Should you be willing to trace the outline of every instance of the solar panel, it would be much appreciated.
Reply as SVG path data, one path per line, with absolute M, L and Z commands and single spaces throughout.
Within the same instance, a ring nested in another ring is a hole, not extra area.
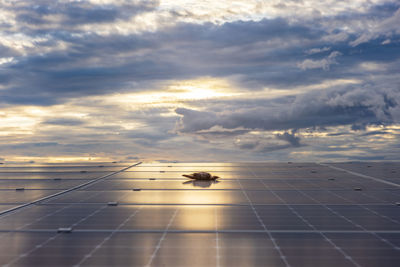
M 43 266 L 400 266 L 400 163 L 358 163 L 354 162 L 329 164 L 299 163 L 144 163 L 134 166 L 101 163 L 86 165 L 10 166 L 4 165 L 0 168 L 0 264 L 8 266 L 38 265 Z M 221 177 L 216 181 L 193 181 L 181 176 L 198 171 L 208 171 Z

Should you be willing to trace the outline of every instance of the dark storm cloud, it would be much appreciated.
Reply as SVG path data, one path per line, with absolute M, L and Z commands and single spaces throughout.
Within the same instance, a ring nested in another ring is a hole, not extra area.
M 171 138 L 176 136 L 173 134 L 169 133 L 167 129 L 162 130 L 150 129 L 146 129 L 144 130 L 133 130 L 126 133 L 125 132 L 125 136 L 132 140 L 139 141 L 137 142 L 153 143 L 157 142 Z
M 247 150 L 258 153 L 262 153 L 261 154 L 270 152 L 275 151 L 287 149 L 293 147 L 289 144 L 273 144 L 272 141 L 268 143 L 265 144 L 259 141 L 260 140 L 256 140 L 254 141 L 242 142 L 236 145 L 239 148 L 243 150 Z
M 400 120 L 395 115 L 400 111 L 400 90 L 396 88 L 389 90 L 368 87 L 360 88 L 357 87 L 353 88 L 347 88 L 340 90 L 334 89 L 309 93 L 298 96 L 294 98 L 288 98 L 284 101 L 268 100 L 259 100 L 258 104 L 244 108 L 237 108 L 237 104 L 233 101 L 229 101 L 220 104 L 225 106 L 225 111 L 214 112 L 212 111 L 199 111 L 183 108 L 179 108 L 174 111 L 178 114 L 182 116 L 178 126 L 178 130 L 183 133 L 197 132 L 209 129 L 215 126 L 220 126 L 227 129 L 233 129 L 241 127 L 248 129 L 275 130 L 284 130 L 308 128 L 323 127 L 343 125 L 352 125 L 355 127 L 364 127 L 367 125 L 375 125 L 398 123 Z M 297 142 L 295 138 L 289 139 L 289 134 L 280 136 L 281 140 L 285 138 L 293 145 Z
M 96 5 L 83 1 L 79 1 L 66 2 L 54 0 L 36 0 L 34 5 L 29 1 L 21 1 L 8 8 L 16 14 L 16 20 L 20 23 L 26 23 L 25 27 L 29 28 L 34 25 L 41 26 L 45 24 L 55 27 L 69 27 L 75 25 L 112 22 L 116 20 L 125 20 L 139 13 L 152 10 L 158 6 L 158 1 L 135 1 L 131 2 L 127 1 L 120 5 L 111 4 L 103 5 Z M 59 16 L 59 19 L 55 21 L 49 16 Z
M 128 160 L 139 160 L 139 157 L 134 156 L 130 156 L 125 158 Z
M 252 45 L 255 42 L 268 41 L 277 38 L 298 38 L 308 40 L 317 39 L 322 32 L 302 25 L 291 25 L 286 20 L 279 18 L 275 19 L 265 19 L 258 21 L 240 21 L 228 22 L 221 25 L 220 26 L 209 23 L 203 25 L 182 23 L 171 29 L 170 30 L 171 37 L 177 36 L 180 40 L 185 40 L 201 42 L 211 42 L 220 47 L 234 47 L 248 44 Z
M 371 6 L 366 15 L 370 16 L 368 17 L 380 18 L 386 18 L 394 15 L 396 12 L 400 7 L 400 3 L 396 1 L 392 1 L 394 2 L 378 3 L 377 5 Z
M 59 143 L 55 142 L 25 142 L 27 143 L 9 144 L 4 144 L 0 145 L 1 148 L 5 150 L 16 149 L 38 148 L 45 148 L 54 147 L 59 145 Z
M 275 151 L 282 150 L 294 147 L 289 144 L 284 144 L 286 145 L 265 145 L 257 149 L 257 152 L 262 153 L 266 153 Z
M 255 149 L 259 145 L 259 141 L 255 140 L 257 141 L 247 142 L 241 142 L 238 144 L 237 145 L 240 149 L 251 150 Z
M 277 134 L 276 137 L 277 139 L 282 140 L 288 142 L 291 146 L 296 147 L 297 147 L 301 146 L 300 142 L 300 138 L 297 136 L 295 136 L 295 132 L 294 131 L 290 133 L 286 132 L 282 134 Z
M 249 132 L 249 130 L 209 130 L 205 131 L 199 132 L 197 134 L 207 139 L 207 138 L 211 139 L 220 138 L 224 139 L 228 137 L 241 135 Z
M 136 84 L 143 82 L 151 82 L 157 80 L 189 78 L 206 75 L 215 76 L 243 75 L 245 80 L 251 79 L 259 83 L 274 83 L 274 77 L 262 77 L 267 72 L 275 72 L 281 68 L 278 63 L 274 68 L 272 64 L 295 57 L 297 52 L 302 53 L 299 48 L 281 51 L 277 48 L 264 47 L 263 42 L 285 39 L 310 39 L 317 38 L 320 32 L 301 26 L 293 26 L 281 19 L 227 23 L 220 26 L 209 24 L 202 25 L 182 24 L 166 29 L 161 32 L 124 35 L 113 34 L 103 35 L 92 33 L 69 32 L 62 29 L 45 30 L 41 35 L 48 39 L 36 43 L 37 48 L 57 47 L 59 40 L 68 44 L 68 49 L 18 57 L 4 69 L 4 74 L 8 79 L 7 89 L 1 92 L 2 101 L 26 105 L 29 101 L 26 95 L 35 95 L 31 100 L 31 104 L 44 105 L 57 103 L 71 97 L 108 93 L 121 90 L 125 88 L 134 89 Z M 296 77 L 300 73 L 294 63 L 292 69 Z
M 8 85 L 8 90 L 1 91 L 0 94 L 3 102 L 18 104 L 27 104 L 46 105 L 59 103 L 69 98 L 110 93 L 122 90 L 127 87 L 134 90 L 135 88 L 134 82 L 146 81 L 151 78 L 151 80 L 177 77 L 171 70 L 172 65 L 168 66 L 144 59 L 139 59 L 133 62 L 127 62 L 114 66 L 86 66 L 67 67 L 68 64 L 79 63 L 75 54 L 68 58 L 57 57 L 53 58 L 41 58 L 35 57 L 23 62 L 17 63 L 6 71 L 4 76 Z M 64 68 L 58 66 L 62 66 L 65 59 Z M 24 72 L 24 77 L 19 75 Z
M 372 131 L 365 133 L 361 134 L 361 136 L 365 136 L 378 135 L 386 135 L 391 133 L 387 131 Z
M 18 55 L 18 54 L 15 50 L 10 47 L 5 46 L 0 44 L 0 58 L 3 57 L 9 57 Z
M 235 145 L 241 149 L 263 153 L 291 148 L 303 149 L 308 142 L 296 134 L 296 129 L 321 129 L 332 126 L 351 125 L 353 130 L 363 130 L 369 125 L 386 125 L 400 122 L 400 79 L 398 75 L 400 56 L 400 32 L 392 25 L 398 25 L 400 11 L 397 4 L 380 5 L 359 13 L 342 12 L 339 16 L 297 19 L 295 24 L 282 18 L 227 22 L 222 24 L 202 23 L 167 23 L 152 31 L 140 31 L 124 29 L 123 33 L 116 31 L 119 22 L 125 22 L 144 12 L 157 10 L 158 1 L 126 1 L 105 5 L 93 5 L 86 1 L 65 2 L 49 1 L 19 1 L 14 5 L 3 5 L 5 9 L 14 14 L 16 21 L 0 25 L 5 36 L 19 36 L 31 44 L 22 48 L 4 43 L 0 43 L 0 58 L 13 58 L 12 62 L 0 63 L 0 105 L 53 105 L 82 97 L 120 92 L 136 92 L 159 89 L 170 80 L 192 79 L 204 76 L 225 78 L 248 95 L 252 92 L 256 95 L 251 99 L 188 101 L 190 108 L 177 108 L 176 115 L 181 117 L 174 133 L 175 116 L 159 116 L 169 110 L 156 109 L 132 115 L 118 114 L 126 120 L 138 121 L 149 127 L 131 130 L 116 126 L 84 126 L 88 138 L 101 138 L 100 130 L 120 132 L 120 137 L 148 148 L 154 147 L 176 138 L 176 133 L 199 137 L 198 143 L 208 139 L 231 142 L 234 137 L 248 135 L 251 130 L 273 131 L 278 130 L 285 133 L 273 136 L 268 140 L 249 139 Z M 45 120 L 41 125 L 82 126 L 85 121 L 62 118 Z M 292 89 L 296 90 L 292 96 L 261 98 L 266 95 L 264 89 Z M 342 84 L 326 85 L 325 82 L 339 80 L 354 82 L 353 86 Z M 298 93 L 306 86 L 312 86 L 314 91 L 310 93 Z M 81 148 L 96 149 L 94 144 L 86 144 Z M 76 146 L 63 147 L 72 151 Z M 114 112 L 105 107 L 102 112 Z M 340 138 L 339 132 L 330 136 Z M 79 104 L 85 106 L 85 99 Z
M 341 132 L 337 133 L 328 133 L 327 136 L 333 136 L 331 137 L 337 136 L 341 136 L 348 135 L 352 134 L 349 132 Z
M 275 134 L 274 138 L 267 137 L 266 139 L 263 135 L 259 135 L 255 137 L 249 136 L 240 136 L 238 141 L 235 142 L 235 145 L 239 148 L 245 150 L 249 150 L 256 153 L 263 154 L 268 152 L 282 150 L 290 148 L 297 148 L 305 145 L 300 143 L 300 137 L 296 135 L 296 131 L 292 131 L 290 132 L 285 132 L 282 134 Z
M 348 156 L 348 159 L 353 160 L 372 161 L 379 160 L 387 160 L 387 157 L 383 155 L 381 156 Z
M 74 126 L 81 125 L 85 123 L 83 120 L 75 119 L 69 118 L 71 119 L 65 118 L 57 118 L 53 119 L 50 119 L 42 122 L 42 124 L 52 125 L 69 126 Z
M 6 65 L 0 77 L 0 83 L 6 88 L 0 92 L 2 103 L 49 105 L 62 102 L 70 98 L 107 93 L 125 90 L 143 90 L 143 83 L 152 83 L 157 80 L 184 79 L 205 76 L 237 77 L 236 81 L 243 86 L 253 90 L 268 86 L 282 88 L 317 83 L 330 79 L 358 78 L 365 76 L 365 71 L 360 71 L 358 65 L 364 61 L 392 62 L 400 58 L 400 43 L 393 42 L 385 46 L 381 45 L 381 40 L 361 44 L 355 48 L 344 42 L 331 44 L 321 39 L 328 34 L 322 27 L 314 27 L 307 24 L 290 24 L 282 18 L 268 20 L 254 21 L 236 21 L 220 25 L 180 23 L 172 27 L 164 28 L 159 31 L 122 35 L 115 33 L 101 34 L 68 28 L 71 23 L 56 24 L 49 28 L 44 27 L 28 28 L 24 25 L 18 25 L 21 32 L 46 39 L 35 43 L 36 47 L 51 50 L 44 53 L 35 53 L 17 57 L 15 61 Z M 86 3 L 60 4 L 46 6 L 47 1 L 37 5 L 26 4 L 14 8 L 19 12 L 46 18 L 49 14 L 65 12 L 67 17 L 75 11 L 78 15 L 74 23 L 83 24 L 97 20 L 108 20 L 125 19 L 124 10 L 133 15 L 153 7 L 158 3 L 146 4 L 139 2 L 130 7 L 123 6 L 91 6 Z M 67 48 L 61 50 L 57 48 L 59 41 L 65 42 Z M 112 15 L 101 15 L 97 9 L 105 10 Z M 130 12 L 129 8 L 136 10 Z

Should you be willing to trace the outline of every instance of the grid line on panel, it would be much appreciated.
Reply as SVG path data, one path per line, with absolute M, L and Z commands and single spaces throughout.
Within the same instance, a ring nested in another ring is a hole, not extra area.
M 37 245 L 28 251 L 24 253 L 20 254 L 15 258 L 6 264 L 3 265 L 3 267 L 8 267 L 13 264 L 17 262 L 17 261 L 26 257 L 31 254 L 39 248 L 43 247 L 44 246 L 48 243 L 52 241 L 58 237 L 58 234 L 55 234 L 53 235 L 41 243 Z
M 325 204 L 321 203 L 321 207 L 322 206 L 336 215 L 340 217 L 357 227 L 362 229 L 364 231 L 368 231 L 366 228 L 361 225 L 356 223 L 352 220 L 342 215 L 336 211 L 332 209 Z M 385 243 L 386 243 L 391 246 L 395 249 L 400 249 L 400 247 L 398 247 L 394 244 L 386 239 L 385 239 L 381 237 L 375 233 L 372 233 L 373 235 Z M 334 193 L 331 193 L 342 199 L 346 201 L 347 200 L 346 198 L 341 196 Z M 305 195 L 308 195 L 300 190 L 299 191 L 299 192 Z M 363 207 L 362 205 L 358 205 L 358 204 L 355 206 L 359 206 Z M 368 207 L 367 209 L 366 207 L 365 209 L 369 211 Z M 311 196 L 308 197 L 312 198 Z
M 242 164 L 236 173 L 223 172 L 232 179 L 219 179 L 223 183 L 209 188 L 193 189 L 177 186 L 185 189 L 172 189 L 177 183 L 165 183 L 161 189 L 143 189 L 155 185 L 142 182 L 118 183 L 126 173 L 111 177 L 103 183 L 99 183 L 91 190 L 76 191 L 63 197 L 56 195 L 54 203 L 45 201 L 31 205 L 31 209 L 20 209 L 0 217 L 14 216 L 4 221 L 0 236 L 25 237 L 36 242 L 26 242 L 27 246 L 11 249 L 14 253 L 3 259 L 7 265 L 44 262 L 69 259 L 71 266 L 84 266 L 98 263 L 128 266 L 128 262 L 144 266 L 164 265 L 169 266 L 189 266 L 193 261 L 193 266 L 231 266 L 236 263 L 242 266 L 253 266 L 257 263 L 268 265 L 269 261 L 281 266 L 382 266 L 391 261 L 398 262 L 400 229 L 396 203 L 392 201 L 400 191 L 387 185 L 380 186 L 370 179 L 361 178 L 350 173 L 337 172 L 325 166 L 308 165 L 308 169 L 297 169 L 296 165 L 287 165 L 287 171 L 280 177 L 272 179 L 270 166 L 286 170 L 284 164 L 278 166 L 265 164 L 262 169 L 252 168 L 250 164 Z M 169 195 L 171 190 L 186 194 L 187 200 L 180 203 L 166 203 L 175 201 L 163 195 L 146 203 L 146 197 L 157 194 L 151 193 L 130 195 L 131 185 L 144 191 L 158 191 Z M 192 194 L 191 190 L 202 191 L 213 199 L 223 199 L 227 197 L 228 201 L 204 204 L 201 197 L 193 204 L 189 204 L 191 199 L 196 197 L 197 191 Z M 65 252 L 73 243 L 81 250 L 72 257 Z M 71 233 L 56 233 L 58 225 L 73 227 Z M 367 189 L 355 192 L 350 188 L 355 186 Z M 336 178 L 336 182 L 325 182 L 332 176 Z M 130 239 L 130 235 L 136 240 L 133 248 Z M 111 192 L 119 186 L 121 192 Z M 184 169 L 173 166 L 177 172 Z M 147 246 L 145 253 L 141 246 Z M 193 252 L 193 247 L 201 250 Z M 135 180 L 150 181 L 144 178 Z M 57 252 L 47 258 L 53 251 Z
M 400 225 L 400 222 L 387 216 L 381 214 L 369 208 L 362 204 L 356 203 L 348 199 L 335 193 L 334 190 L 329 190 L 331 194 L 332 194 L 346 201 L 348 201 L 353 202 L 352 205 L 357 206 L 374 214 L 382 218 L 392 221 L 392 222 Z M 382 199 L 375 196 L 371 196 L 366 194 L 363 192 L 359 192 L 359 194 L 372 198 L 382 201 Z M 392 203 L 388 203 L 386 204 L 381 204 L 384 205 L 389 205 Z M 289 186 L 293 187 L 292 185 L 286 182 Z M 321 189 L 324 189 L 317 185 L 315 186 L 317 186 Z M 304 191 L 306 190 L 302 190 L 300 191 Z M 311 180 L 310 183 L 312 183 Z
M 27 191 L 56 191 L 63 190 L 62 188 L 60 189 L 56 188 L 52 189 L 48 188 L 43 189 L 33 188 L 25 188 L 22 190 Z M 2 191 L 14 191 L 17 189 L 13 189 L 11 188 L 9 189 L 0 189 L 0 193 Z
M 311 198 L 320 203 L 320 205 L 334 214 L 342 218 L 358 228 L 362 229 L 362 231 L 365 232 L 365 233 L 369 231 L 364 227 L 361 225 L 354 222 L 350 219 L 342 215 L 336 211 L 332 209 L 325 204 L 324 204 L 317 200 L 313 198 L 301 190 L 298 190 L 300 193 Z M 393 248 L 397 250 L 400 248 L 388 240 L 383 238 L 380 236 L 375 232 L 368 232 L 383 242 L 387 244 Z M 346 201 L 347 199 L 341 196 L 337 195 L 339 197 Z
M 67 209 L 71 207 L 73 205 L 68 205 L 64 207 L 57 210 L 44 215 L 44 216 L 41 217 L 36 219 L 35 220 L 20 227 L 21 229 L 26 227 L 32 224 L 42 220 L 51 216 L 58 213 L 62 212 L 62 211 Z M 88 197 L 84 199 L 84 200 L 88 199 L 93 196 L 88 196 Z M 98 192 L 99 195 L 102 192 Z
M 56 232 L 55 234 L 51 236 L 46 240 L 38 245 L 37 245 L 28 251 L 24 253 L 20 254 L 12 260 L 3 266 L 9 266 L 30 255 L 40 248 L 52 241 L 61 236 L 62 234 Z M 93 213 L 89 214 L 88 213 L 87 217 L 92 216 Z M 54 231 L 55 230 L 51 231 L 54 232 Z
M 214 208 L 214 212 L 215 222 L 214 220 L 215 225 L 216 245 L 216 267 L 219 267 L 220 265 L 220 258 L 219 251 L 220 249 L 219 244 L 219 240 L 218 223 L 218 214 L 217 209 Z
M 349 260 L 354 266 L 361 267 L 358 263 L 353 260 L 343 249 L 338 246 L 330 239 L 323 233 L 318 233 L 329 243 L 345 257 L 345 259 Z M 314 225 L 311 224 L 307 219 L 300 215 L 297 211 L 293 209 L 290 204 L 289 204 L 272 190 L 268 190 L 273 194 L 284 203 L 285 203 L 289 210 L 293 213 L 309 226 L 312 229 L 317 231 L 317 230 Z M 252 174 L 254 177 L 258 178 L 256 174 L 249 168 L 249 170 Z M 264 182 L 260 178 L 260 182 L 267 188 L 267 187 Z
M 62 195 L 85 187 L 89 185 L 91 185 L 102 180 L 106 179 L 111 176 L 124 171 L 140 164 L 142 163 L 140 162 L 134 164 L 124 168 L 120 170 L 94 179 L 82 184 L 60 192 L 32 201 L 10 209 L 6 210 L 0 212 L 0 217 L 4 215 L 5 214 L 19 210 L 23 208 L 28 207 L 40 202 L 47 201 L 51 199 Z
M 43 220 L 53 215 L 60 213 L 66 209 L 74 205 L 68 205 L 61 207 L 61 208 L 46 214 L 40 217 L 35 219 L 30 222 L 25 224 L 18 227 L 15 232 L 17 232 L 22 229 L 28 227 L 28 226 Z M 31 204 L 23 207 L 17 207 L 15 210 L 9 209 L 8 212 L 2 214 L 1 218 L 4 218 L 20 212 L 24 210 L 23 208 L 30 206 L 32 206 L 32 204 L 37 204 L 35 203 L 28 203 Z M 107 206 L 103 206 L 105 207 L 101 207 L 79 221 L 71 225 L 71 228 L 75 226 L 79 223 L 85 220 L 89 217 L 94 215 L 94 214 L 99 212 Z M 101 193 L 105 191 L 99 191 L 94 194 L 84 198 L 79 204 Z M 105 179 L 110 176 L 112 175 L 112 174 L 100 177 L 93 182 L 97 181 Z M 15 260 L 17 260 L 30 254 L 30 252 L 26 252 L 28 253 L 25 253 L 20 257 Z M 123 171 L 123 170 L 134 166 L 130 166 L 126 168 L 123 168 L 125 169 L 119 171 Z M 57 229 L 51 229 L 51 232 L 53 232 Z M 6 232 L 2 231 L 0 231 L 4 234 Z M 57 196 L 52 196 L 55 197 L 61 196 L 59 195 Z M 118 173 L 119 172 L 114 172 L 114 173 Z M 30 231 L 32 230 L 27 230 Z M 33 249 L 32 252 L 34 251 Z
M 174 213 L 172 215 L 167 226 L 166 227 L 159 241 L 156 246 L 156 247 L 151 256 L 146 266 L 151 266 L 152 263 L 156 255 L 160 248 L 162 243 L 166 236 L 168 232 L 168 230 L 172 224 L 179 210 L 177 208 Z
M 229 191 L 227 192 L 234 191 L 240 191 L 243 189 L 239 189 L 233 188 L 234 189 L 226 188 L 211 189 L 203 188 L 205 189 L 189 188 L 140 188 L 141 191 Z M 329 191 L 335 192 L 349 191 L 349 192 L 354 190 L 346 189 L 329 189 Z M 129 188 L 125 189 L 110 189 L 106 191 L 132 191 L 132 188 Z M 247 191 L 258 191 L 262 192 L 264 191 L 268 191 L 271 189 L 247 189 Z M 28 191 L 31 190 L 44 190 L 42 191 L 51 190 L 60 190 L 58 189 L 24 189 Z M 274 189 L 274 191 L 294 191 L 296 190 L 284 189 Z M 315 189 L 302 189 L 302 191 L 315 191 Z M 15 191 L 15 189 L 3 189 L 3 192 L 4 191 Z M 380 200 L 382 200 L 378 198 L 373 196 L 369 196 L 367 197 L 374 198 Z M 85 190 L 88 191 L 103 191 L 100 189 L 98 190 Z M 371 191 L 379 192 L 383 190 L 368 190 Z M 2 191 L 2 189 L 0 189 L 0 191 Z
M 183 230 L 147 229 L 140 229 L 120 229 L 119 230 L 113 229 L 77 229 L 72 231 L 75 233 L 108 233 L 112 232 L 121 233 L 182 233 L 208 233 L 212 234 L 216 233 L 220 234 L 227 233 L 269 233 L 274 234 L 278 233 L 309 234 L 319 234 L 323 233 L 328 234 L 335 234 L 339 233 L 348 234 L 361 234 L 365 233 L 370 234 L 376 233 L 377 234 L 400 234 L 400 230 L 366 230 L 368 231 L 360 230 L 270 230 L 250 230 L 242 229 L 234 230 L 236 229 L 222 230 Z M 8 230 L 0 229 L 0 233 L 54 233 L 56 229 L 34 229 Z
M 23 229 L 26 228 L 26 227 L 43 220 L 51 216 L 59 213 L 71 207 L 73 205 L 68 205 L 53 211 L 33 220 L 30 222 L 20 226 L 12 231 L 13 232 L 36 232 L 36 230 L 28 229 Z M 6 214 L 0 218 L 4 218 L 6 217 L 23 211 L 23 209 L 19 209 L 11 213 Z M 40 232 L 54 232 L 55 230 L 56 229 L 52 229 L 50 230 L 45 230 Z M 8 232 L 5 230 L 1 230 L 0 233 L 0 237 L 1 235 Z M 99 195 L 102 192 L 98 192 Z M 88 198 L 92 197 L 93 196 L 89 196 Z M 86 200 L 86 199 L 87 198 L 83 199 Z
M 130 220 L 139 212 L 141 208 L 137 209 L 139 210 L 136 210 L 129 216 L 117 227 L 97 245 L 87 254 L 86 254 L 82 260 L 75 265 L 76 266 L 80 266 L 87 260 L 91 257 L 92 257 L 95 252 L 103 246 L 107 241 L 111 239 L 113 235 L 115 235 L 118 231 L 120 229 Z
M 374 181 L 390 185 L 397 187 L 400 187 L 400 184 L 395 183 L 391 182 L 378 178 L 372 176 L 366 175 L 356 172 L 345 169 L 339 167 L 333 166 L 329 164 L 322 163 L 318 163 L 319 165 L 329 167 L 329 168 L 345 172 L 353 175 L 367 179 L 374 180 Z
M 192 203 L 188 204 L 184 203 L 146 203 L 128 202 L 130 203 L 124 202 L 126 203 L 118 203 L 118 205 L 123 206 L 133 206 L 137 205 L 150 206 L 234 206 L 232 207 L 239 206 L 251 206 L 251 204 L 241 203 Z M 109 202 L 58 202 L 56 203 L 46 203 L 34 204 L 37 206 L 52 206 L 63 205 L 61 206 L 68 205 L 104 205 Z M 253 206 L 286 206 L 285 204 L 273 203 L 274 204 L 268 203 L 252 203 Z M 328 204 L 331 206 L 355 206 L 356 204 L 347 203 L 343 204 L 333 203 L 335 204 Z M 396 206 L 393 204 L 370 203 L 369 206 Z M 292 203 L 291 206 L 303 206 L 306 204 L 300 204 Z M 307 204 L 307 206 L 320 206 L 320 204 Z M 103 192 L 102 190 L 97 192 Z
M 251 200 L 244 189 L 239 179 L 237 179 L 237 181 L 242 190 L 242 194 L 243 193 L 250 204 L 250 206 L 257 219 L 265 231 L 271 241 L 273 245 L 275 250 L 277 250 L 282 261 L 284 262 L 285 266 L 290 267 L 290 265 L 277 244 L 275 240 L 272 236 L 270 232 L 267 232 L 268 229 L 267 228 L 264 223 L 260 217 L 253 204 Z
M 17 257 L 7 264 L 4 266 L 8 266 L 13 264 L 19 260 L 30 255 L 38 249 L 42 247 L 51 241 L 63 235 L 63 233 L 60 233 L 56 232 L 55 234 L 50 237 L 42 243 L 36 246 L 30 250 L 24 253 L 17 256 Z M 73 227 L 86 220 L 105 209 L 108 206 L 100 206 L 99 208 L 88 214 L 84 217 L 66 227 L 72 229 Z M 52 229 L 51 232 L 55 233 L 55 229 Z M 121 196 L 119 197 L 122 198 L 125 194 Z M 94 196 L 92 194 L 89 198 Z

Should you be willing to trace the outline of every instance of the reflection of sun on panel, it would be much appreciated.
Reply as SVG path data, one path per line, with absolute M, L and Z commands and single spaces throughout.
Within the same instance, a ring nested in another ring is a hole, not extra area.
M 84 156 L 80 157 L 74 156 L 60 156 L 42 157 L 38 157 L 32 156 L 34 157 L 24 156 L 11 156 L 7 159 L 11 161 L 24 162 L 28 162 L 33 161 L 37 163 L 62 163 L 83 162 L 89 162 L 93 161 L 94 162 L 98 162 L 111 161 L 112 159 L 113 158 L 103 157 L 94 157 L 90 156 L 86 157 Z
M 180 195 L 179 203 L 198 204 L 226 204 L 231 203 L 235 200 L 234 194 L 227 194 L 224 192 L 218 191 L 214 191 L 200 192 L 197 191 L 193 192 L 185 192 Z
M 155 191 L 147 191 L 133 192 L 128 196 L 124 198 L 123 202 L 130 203 L 157 204 L 201 204 L 218 204 L 241 203 L 245 203 L 246 201 L 240 192 L 236 192 L 210 191 L 197 191 L 193 190 L 189 191 Z
M 178 214 L 175 219 L 174 224 L 172 228 L 184 229 L 199 230 L 215 230 L 215 214 L 213 206 L 191 206 L 189 207 L 183 207 Z

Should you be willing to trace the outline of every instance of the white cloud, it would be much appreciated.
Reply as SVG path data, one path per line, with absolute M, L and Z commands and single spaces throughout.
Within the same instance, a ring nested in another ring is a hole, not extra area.
M 324 58 L 319 60 L 315 60 L 307 59 L 302 62 L 297 64 L 297 66 L 301 69 L 305 70 L 310 69 L 316 69 L 320 68 L 324 70 L 329 70 L 331 64 L 338 64 L 338 63 L 335 58 L 343 54 L 337 51 L 334 51 L 330 53 L 330 55 Z
M 14 59 L 14 57 L 2 57 L 4 58 L 0 58 L 0 65 L 8 63 L 13 61 Z
M 378 21 L 370 21 L 368 27 L 366 27 L 363 33 L 355 40 L 350 42 L 350 45 L 355 47 L 361 44 L 377 38 L 382 36 L 386 37 L 390 37 L 394 34 L 400 34 L 400 7 L 391 17 Z M 388 44 L 385 40 L 383 44 Z
M 329 47 L 324 47 L 320 48 L 313 48 L 305 51 L 305 53 L 309 55 L 321 53 L 324 52 L 329 51 L 332 49 Z

